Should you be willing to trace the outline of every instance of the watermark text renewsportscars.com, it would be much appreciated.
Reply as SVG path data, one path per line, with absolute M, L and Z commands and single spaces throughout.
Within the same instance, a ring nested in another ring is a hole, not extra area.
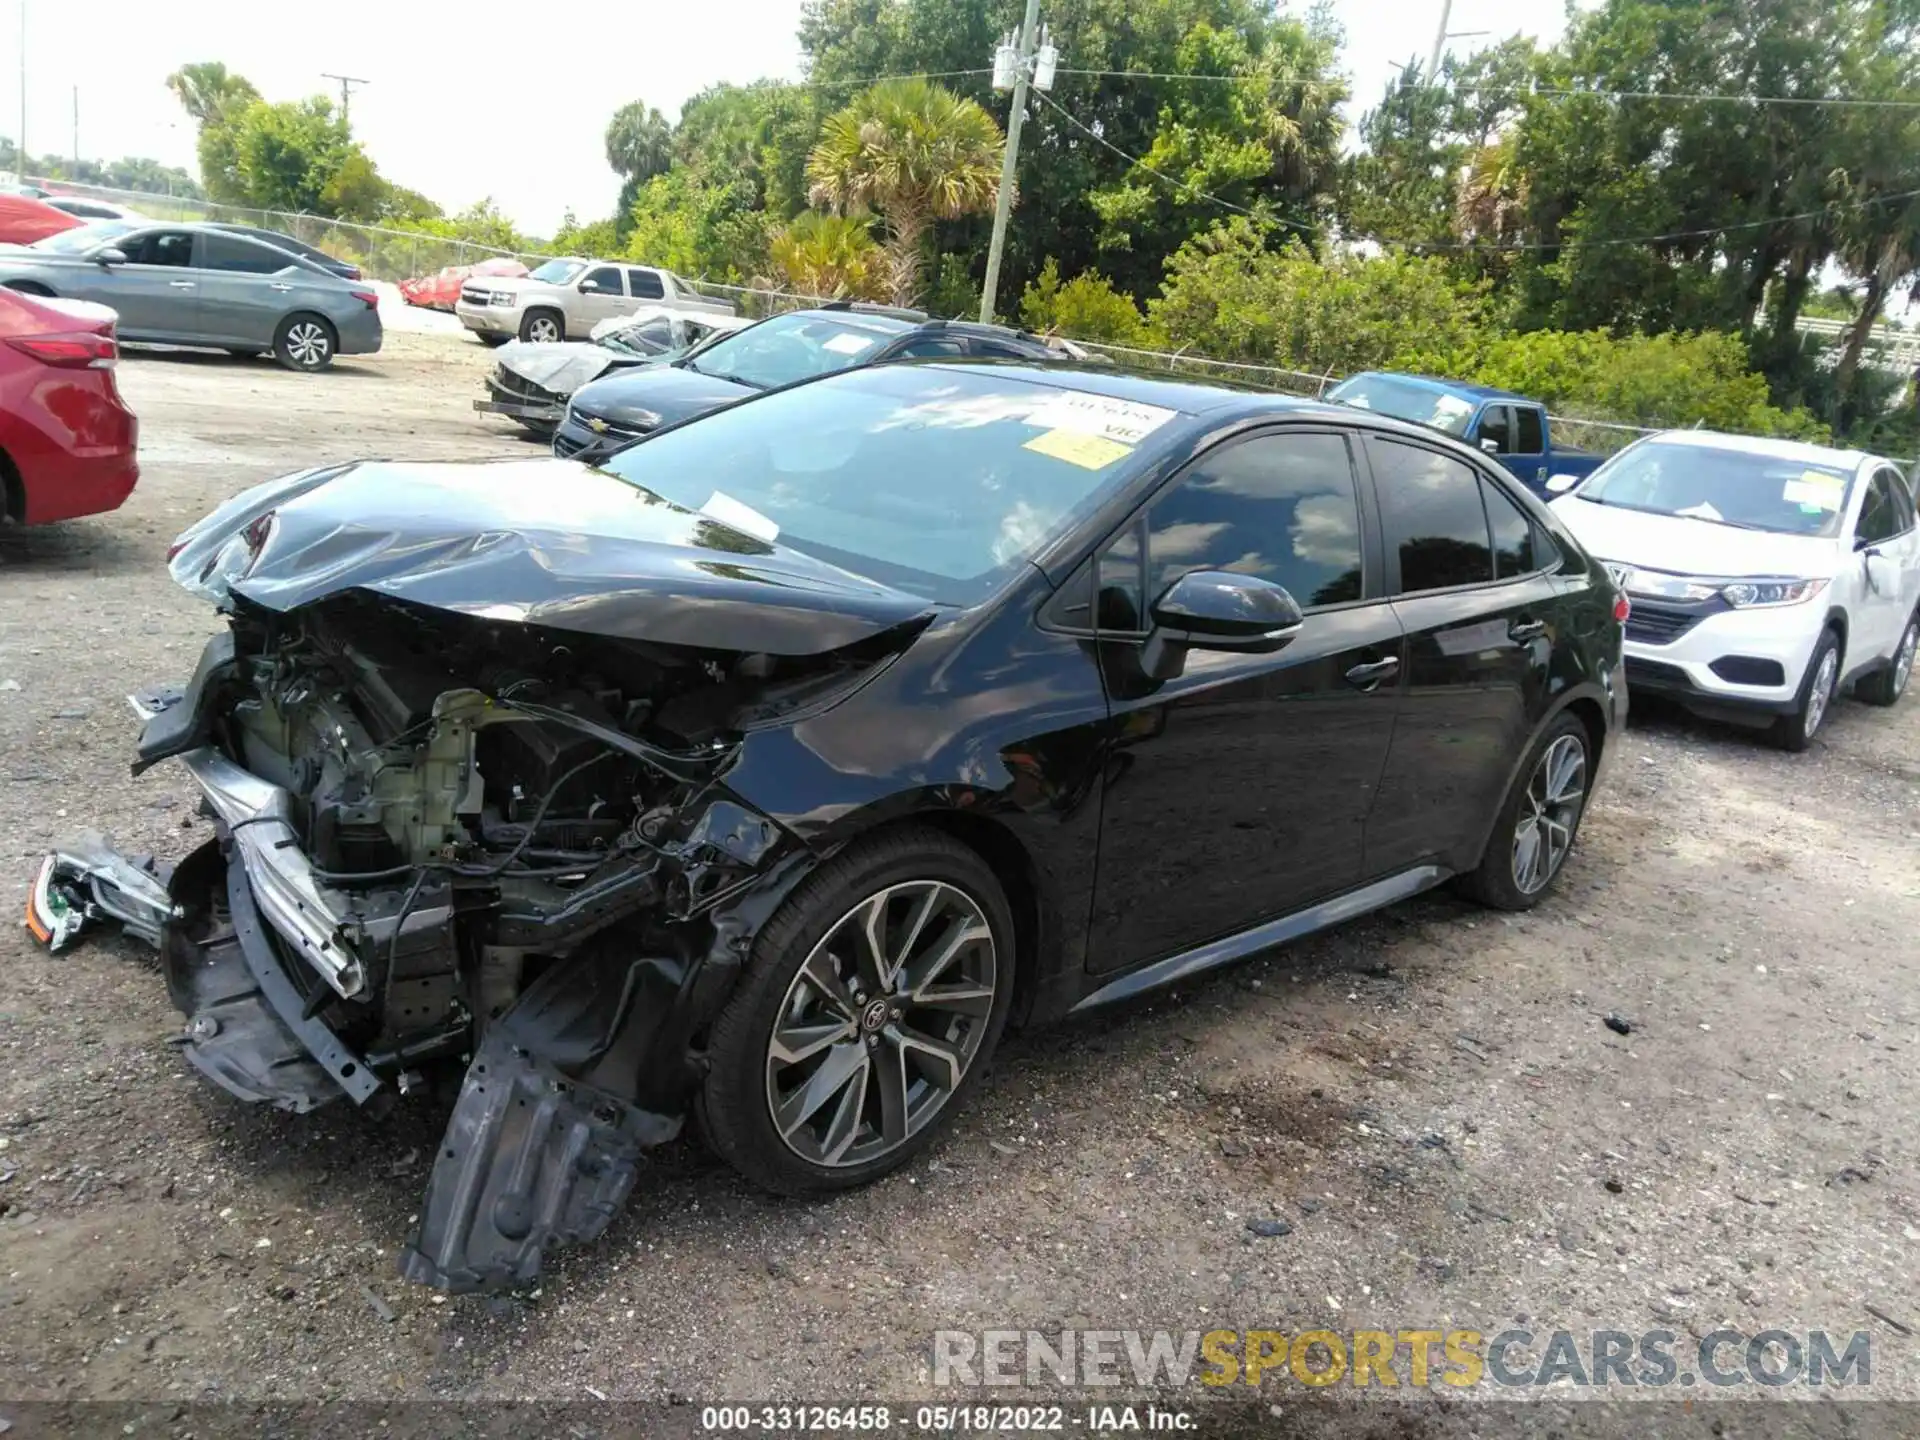
M 933 1382 L 937 1386 L 1101 1387 L 1254 1387 L 1287 1385 L 1361 1388 L 1498 1387 L 1667 1388 L 1758 1386 L 1865 1387 L 1872 1383 L 1870 1333 L 1718 1330 L 1698 1339 L 1669 1330 L 1495 1331 L 1435 1327 L 1391 1331 L 1358 1329 L 1159 1331 L 1090 1329 L 939 1331 L 933 1337 Z

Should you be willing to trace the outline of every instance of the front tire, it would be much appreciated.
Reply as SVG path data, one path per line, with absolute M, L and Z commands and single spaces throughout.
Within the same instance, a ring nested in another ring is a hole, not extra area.
M 803 881 L 756 937 L 747 973 L 711 1033 L 709 1073 L 698 1103 L 700 1125 L 716 1152 L 749 1180 L 781 1194 L 813 1194 L 858 1187 L 908 1162 L 960 1110 L 990 1061 L 1006 1022 L 1014 978 L 1014 930 L 1008 903 L 990 868 L 974 852 L 938 831 L 914 826 L 858 843 Z
M 1578 716 L 1564 712 L 1547 727 L 1526 758 L 1502 807 L 1480 863 L 1458 886 L 1466 895 L 1492 908 L 1514 912 L 1530 910 L 1549 894 L 1574 846 L 1593 772 L 1592 738 Z
M 549 308 L 539 308 L 528 311 L 523 317 L 518 330 L 518 337 L 522 342 L 539 343 L 551 343 L 566 340 L 566 326 L 564 317 L 557 311 Z
M 1833 629 L 1823 632 L 1808 662 L 1793 711 L 1778 718 L 1771 728 L 1770 737 L 1776 746 L 1792 754 L 1807 750 L 1830 712 L 1837 695 L 1841 656 L 1839 637 Z
M 277 361 L 286 368 L 305 373 L 315 373 L 329 367 L 337 350 L 337 334 L 332 326 L 324 317 L 308 312 L 299 312 L 284 318 L 274 335 L 273 354 Z
M 1855 688 L 1856 695 L 1864 702 L 1881 706 L 1891 706 L 1898 701 L 1908 685 L 1920 646 L 1920 609 L 1909 620 L 1888 667 L 1861 681 Z
M 474 334 L 482 344 L 490 348 L 496 348 L 506 343 L 509 337 L 497 333 L 482 331 L 469 332 Z

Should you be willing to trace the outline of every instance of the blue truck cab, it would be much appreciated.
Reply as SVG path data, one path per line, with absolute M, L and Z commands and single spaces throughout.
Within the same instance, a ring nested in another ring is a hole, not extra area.
M 1325 394 L 1327 400 L 1417 423 L 1477 446 L 1544 499 L 1549 478 L 1559 475 L 1584 477 L 1598 467 L 1603 457 L 1579 449 L 1554 445 L 1546 409 L 1540 402 L 1495 388 L 1409 374 L 1364 371 L 1340 383 Z

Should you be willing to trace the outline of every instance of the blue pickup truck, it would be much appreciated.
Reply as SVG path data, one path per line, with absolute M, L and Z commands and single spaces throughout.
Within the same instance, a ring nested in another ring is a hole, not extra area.
M 1537 494 L 1547 496 L 1547 480 L 1556 475 L 1586 476 L 1599 466 L 1603 457 L 1576 448 L 1555 446 L 1543 404 L 1503 390 L 1422 376 L 1381 372 L 1362 372 L 1340 383 L 1325 394 L 1325 399 L 1424 425 L 1479 447 Z

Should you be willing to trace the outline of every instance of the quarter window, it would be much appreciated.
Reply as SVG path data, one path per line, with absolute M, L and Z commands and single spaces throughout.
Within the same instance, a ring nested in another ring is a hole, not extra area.
M 636 298 L 649 299 L 662 299 L 665 295 L 664 287 L 659 275 L 651 270 L 632 269 L 627 271 L 631 295 Z
M 1298 433 L 1254 438 L 1224 447 L 1203 457 L 1153 503 L 1149 515 L 1147 596 L 1150 602 L 1181 576 L 1199 568 L 1256 575 L 1285 587 L 1305 610 L 1359 600 L 1363 594 L 1359 515 L 1353 471 L 1345 439 L 1333 433 Z
M 1495 575 L 1486 512 L 1481 497 L 1481 482 L 1473 470 L 1459 461 L 1427 449 L 1375 438 L 1369 444 L 1387 549 L 1398 560 L 1398 593 L 1415 593 L 1489 581 Z

